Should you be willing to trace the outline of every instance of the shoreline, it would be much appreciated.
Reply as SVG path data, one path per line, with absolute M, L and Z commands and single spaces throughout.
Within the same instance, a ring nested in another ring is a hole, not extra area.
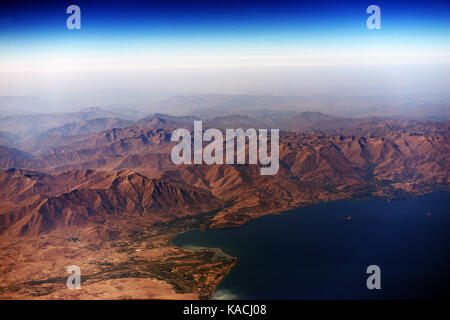
M 195 231 L 193 230 L 187 230 L 175 235 L 175 236 L 170 239 L 169 244 L 170 245 L 180 249 L 192 251 L 197 252 L 212 252 L 219 257 L 224 257 L 222 258 L 233 260 L 233 263 L 229 265 L 229 267 L 218 280 L 216 284 L 212 290 L 207 300 L 211 300 L 219 284 L 237 263 L 237 257 L 232 256 L 226 253 L 220 248 L 216 248 L 196 246 L 179 246 L 173 243 L 173 239 L 178 236 L 189 231 Z
M 433 193 L 446 192 L 450 192 L 449 188 L 437 188 L 428 192 L 418 193 L 412 193 L 402 197 L 385 197 L 377 195 L 373 196 L 342 199 L 327 201 L 321 201 L 294 208 L 290 208 L 277 212 L 272 212 L 258 216 L 246 221 L 242 224 L 225 226 L 225 225 L 215 228 L 205 229 L 210 230 L 231 228 L 240 227 L 248 223 L 270 215 L 275 216 L 289 214 L 293 211 L 303 208 L 324 204 L 328 204 L 341 201 L 355 201 L 357 202 L 362 201 L 379 200 L 387 202 L 398 201 L 409 201 L 416 200 Z M 210 251 L 224 255 L 235 260 L 235 261 L 223 275 L 214 287 L 208 300 L 211 300 L 217 288 L 220 283 L 236 264 L 238 258 L 225 253 L 222 248 L 198 246 L 193 245 L 183 246 L 177 245 L 173 243 L 173 239 L 180 235 L 189 231 L 202 231 L 202 229 L 195 229 L 186 230 L 172 237 L 169 244 L 181 249 L 193 251 Z

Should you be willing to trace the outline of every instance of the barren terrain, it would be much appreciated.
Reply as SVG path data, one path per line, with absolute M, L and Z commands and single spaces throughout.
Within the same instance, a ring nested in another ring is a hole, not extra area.
M 237 226 L 257 217 L 323 201 L 374 198 L 390 199 L 412 197 L 439 189 L 448 189 L 450 161 L 449 122 L 384 120 L 380 119 L 338 120 L 324 114 L 306 113 L 276 122 L 282 130 L 280 134 L 280 170 L 275 176 L 260 176 L 259 165 L 174 165 L 170 159 L 170 151 L 174 144 L 170 139 L 173 129 L 181 127 L 192 128 L 194 117 L 179 117 L 155 115 L 132 123 L 116 119 L 87 121 L 50 128 L 46 126 L 38 138 L 32 139 L 27 134 L 18 145 L 0 146 L 0 274 L 0 299 L 205 299 L 211 297 L 215 287 L 237 260 L 218 250 L 188 250 L 172 246 L 169 241 L 175 234 L 191 229 Z M 265 127 L 270 120 L 240 116 L 228 116 L 204 120 L 204 128 Z M 82 274 L 81 290 L 66 289 L 66 267 L 78 264 Z

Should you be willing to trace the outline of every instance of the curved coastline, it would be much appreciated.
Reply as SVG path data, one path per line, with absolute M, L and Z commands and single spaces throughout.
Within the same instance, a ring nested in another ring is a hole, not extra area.
M 187 230 L 189 231 L 184 231 L 175 235 L 175 236 L 170 239 L 169 244 L 176 247 L 186 250 L 195 251 L 202 251 L 213 252 L 218 258 L 222 257 L 226 259 L 234 260 L 234 262 L 230 265 L 228 269 L 217 282 L 215 286 L 212 289 L 210 293 L 209 300 L 213 297 L 219 283 L 228 275 L 232 268 L 236 265 L 237 261 L 237 257 L 232 256 L 226 253 L 220 248 L 207 247 L 203 246 L 180 245 L 174 243 L 173 240 L 177 237 L 190 231 L 196 231 L 194 230 Z
M 203 230 L 192 230 L 178 234 L 171 240 L 171 244 L 182 248 L 194 250 L 220 250 L 229 256 L 233 256 L 240 261 L 239 266 L 233 265 L 233 277 L 228 276 L 231 269 L 217 284 L 211 295 L 217 294 L 218 289 L 229 292 L 244 299 L 266 299 L 276 292 L 285 294 L 284 299 L 308 299 L 312 298 L 325 299 L 343 298 L 356 299 L 403 298 L 409 293 L 400 287 L 418 277 L 419 286 L 425 290 L 435 290 L 437 286 L 430 288 L 429 284 L 420 282 L 420 278 L 424 276 L 419 269 L 412 268 L 397 279 L 396 265 L 419 265 L 429 248 L 443 250 L 450 247 L 450 242 L 441 228 L 450 225 L 450 218 L 444 212 L 449 208 L 448 191 L 440 191 L 413 198 L 395 201 L 379 200 L 339 200 L 285 211 L 280 214 L 269 214 L 250 221 L 237 228 L 233 227 Z M 369 293 L 357 287 L 345 289 L 349 284 L 362 282 L 361 278 L 365 278 L 365 264 L 375 262 L 383 266 L 384 278 L 395 284 L 393 290 L 382 293 Z M 306 291 L 302 293 L 294 290 L 300 280 L 314 288 L 315 283 L 324 287 L 322 292 Z M 257 293 L 248 291 L 241 294 L 239 285 L 245 280 L 250 286 L 263 288 L 267 292 Z M 432 258 L 438 262 L 429 265 L 427 270 L 436 270 L 442 267 L 447 258 L 441 256 Z M 270 277 L 279 277 L 282 286 L 277 287 L 277 282 Z M 311 274 L 310 280 L 302 278 L 301 274 Z M 243 277 L 251 273 L 251 280 Z M 339 287 L 333 287 L 333 282 L 339 283 Z M 172 241 L 180 235 L 179 241 Z M 329 286 L 322 278 L 329 280 Z M 284 271 L 274 273 L 274 269 Z M 263 284 L 255 284 L 262 280 Z M 430 294 L 438 294 L 434 291 Z

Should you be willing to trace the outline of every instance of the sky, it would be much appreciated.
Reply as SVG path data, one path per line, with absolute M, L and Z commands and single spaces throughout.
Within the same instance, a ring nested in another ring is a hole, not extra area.
M 448 87 L 450 58 L 450 3 L 446 1 L 293 1 L 149 1 L 144 4 L 131 1 L 79 1 L 71 2 L 13 2 L 0 4 L 0 95 L 19 95 L 115 88 L 135 88 L 158 93 L 245 93 L 294 94 L 307 87 L 318 86 L 324 89 L 339 86 L 405 86 Z M 66 26 L 66 8 L 73 3 L 81 8 L 81 30 L 68 30 Z M 366 26 L 366 8 L 373 3 L 381 8 L 381 30 L 369 30 Z

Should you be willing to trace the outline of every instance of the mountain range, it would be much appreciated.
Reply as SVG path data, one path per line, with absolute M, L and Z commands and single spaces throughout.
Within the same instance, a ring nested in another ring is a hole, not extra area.
M 106 281 L 119 280 L 133 298 L 183 297 L 208 298 L 220 280 L 236 262 L 233 258 L 216 251 L 191 251 L 171 246 L 170 239 L 177 233 L 194 228 L 216 228 L 237 226 L 257 217 L 319 202 L 343 199 L 382 198 L 388 200 L 416 196 L 441 188 L 447 190 L 450 164 L 449 121 L 439 121 L 373 117 L 359 118 L 343 118 L 316 112 L 277 112 L 263 109 L 241 114 L 218 115 L 213 117 L 177 116 L 157 113 L 138 120 L 95 108 L 72 114 L 15 116 L 1 119 L 2 129 L 0 152 L 0 241 L 0 272 L 7 276 L 0 278 L 0 298 L 54 298 L 66 294 L 73 298 L 105 297 L 118 298 L 110 291 L 98 288 Z M 176 127 L 192 130 L 194 120 L 203 120 L 203 130 L 210 128 L 280 128 L 280 169 L 275 176 L 261 176 L 259 165 L 174 165 L 169 157 L 172 147 L 171 134 Z M 78 260 L 87 276 L 87 290 L 68 294 L 50 272 L 59 272 L 73 260 Z M 142 278 L 159 281 L 157 286 L 148 292 L 133 291 L 134 281 Z M 32 272 L 24 261 L 38 268 L 46 267 L 49 271 L 43 275 Z M 52 264 L 40 262 L 46 254 L 54 259 Z M 15 258 L 14 250 L 25 252 Z

